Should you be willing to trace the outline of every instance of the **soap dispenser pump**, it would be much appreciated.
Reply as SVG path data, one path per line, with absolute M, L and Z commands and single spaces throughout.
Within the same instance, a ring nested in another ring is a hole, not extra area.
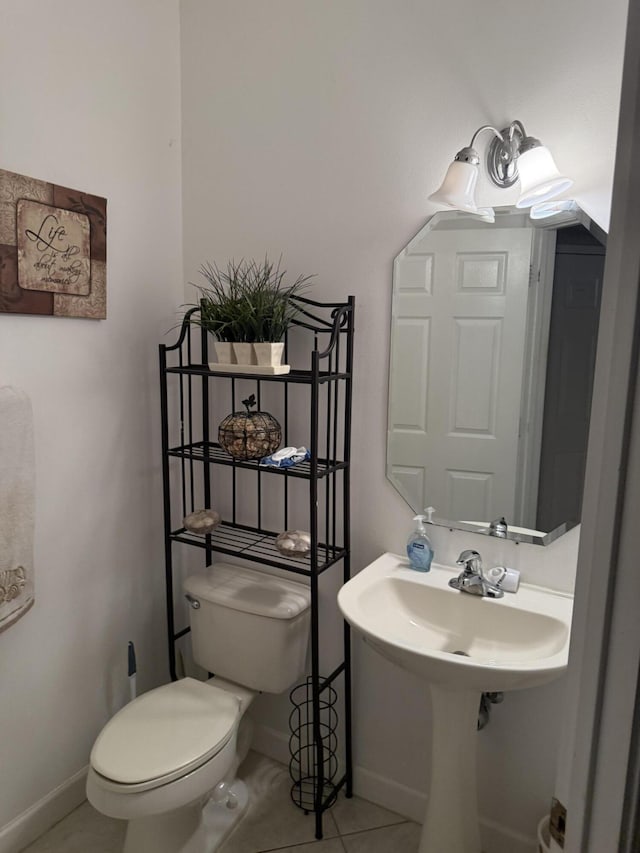
M 413 520 L 416 522 L 416 527 L 408 539 L 406 548 L 411 568 L 418 571 L 425 572 L 430 572 L 431 564 L 433 557 L 433 550 L 424 525 L 426 518 L 424 515 L 416 515 Z

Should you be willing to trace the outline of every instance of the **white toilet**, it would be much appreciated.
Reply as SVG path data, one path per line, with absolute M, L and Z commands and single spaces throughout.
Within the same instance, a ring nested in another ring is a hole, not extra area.
M 183 586 L 190 602 L 192 649 L 195 662 L 216 676 L 205 683 L 188 677 L 148 692 L 125 706 L 108 722 L 92 747 L 86 794 L 94 807 L 104 815 L 129 820 L 123 853 L 211 853 L 219 844 L 246 803 L 246 788 L 234 778 L 237 767 L 249 749 L 250 729 L 242 716 L 257 692 L 280 693 L 290 688 L 304 671 L 308 646 L 310 593 L 305 585 L 239 566 L 218 563 L 208 573 L 189 577 Z

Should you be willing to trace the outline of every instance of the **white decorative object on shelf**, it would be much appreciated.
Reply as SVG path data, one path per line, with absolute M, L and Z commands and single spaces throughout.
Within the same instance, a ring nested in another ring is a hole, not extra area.
M 203 509 L 195 511 L 188 515 L 183 520 L 183 524 L 186 530 L 198 535 L 204 535 L 212 533 L 215 528 L 220 524 L 221 520 L 219 513 L 210 509 Z
M 214 345 L 217 361 L 224 364 L 235 364 L 235 357 L 233 349 L 233 345 L 231 342 L 223 341 L 218 341 L 214 341 Z
M 214 344 L 217 361 L 209 364 L 210 369 L 228 373 L 230 366 L 243 371 L 248 367 L 260 367 L 258 371 L 251 370 L 247 372 L 255 372 L 271 374 L 288 373 L 290 369 L 288 365 L 281 365 L 284 349 L 284 342 L 276 342 L 234 343 L 215 340 Z
M 255 353 L 257 365 L 276 367 L 281 365 L 284 349 L 284 342 L 255 342 L 253 346 Z
M 286 556 L 305 556 L 311 551 L 311 536 L 309 532 L 298 530 L 282 532 L 277 538 L 275 543 L 280 553 Z
M 241 342 L 243 343 L 232 342 L 232 346 L 236 361 L 239 365 L 255 365 L 256 361 L 255 352 L 252 343 Z
M 243 364 L 226 364 L 211 362 L 208 365 L 210 371 L 221 373 L 241 373 L 263 375 L 284 375 L 290 372 L 290 365 L 281 365 L 272 367 L 267 365 Z

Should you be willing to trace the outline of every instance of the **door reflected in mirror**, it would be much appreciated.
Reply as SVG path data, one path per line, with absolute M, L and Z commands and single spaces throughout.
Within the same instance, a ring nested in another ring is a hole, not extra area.
M 488 533 L 490 521 L 505 516 L 511 538 L 545 544 L 579 523 L 580 519 L 604 262 L 606 234 L 579 209 L 536 222 L 516 208 L 497 209 L 493 225 L 458 211 L 435 214 L 394 260 L 387 458 L 387 476 L 415 512 L 430 504 L 444 525 Z

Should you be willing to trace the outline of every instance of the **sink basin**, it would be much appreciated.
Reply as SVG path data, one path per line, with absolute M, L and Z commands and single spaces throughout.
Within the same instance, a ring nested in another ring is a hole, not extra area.
M 493 692 L 540 685 L 559 676 L 567 665 L 573 598 L 567 595 L 523 584 L 516 594 L 507 594 L 501 599 L 482 598 L 452 589 L 447 582 L 460 572 L 434 563 L 430 573 L 419 573 L 409 568 L 407 561 L 395 555 L 385 554 L 358 574 L 339 591 L 338 602 L 345 618 L 383 656 L 429 681 L 455 689 Z
M 418 853 L 481 853 L 477 803 L 476 761 L 478 708 L 482 692 L 495 692 L 540 685 L 560 676 L 567 666 L 573 597 L 522 583 L 518 592 L 499 599 L 483 598 L 453 589 L 447 583 L 460 572 L 435 563 L 428 574 L 409 569 L 408 560 L 386 553 L 344 585 L 337 596 L 344 617 L 381 655 L 425 679 L 430 685 L 432 754 L 429 769 L 429 795 Z

